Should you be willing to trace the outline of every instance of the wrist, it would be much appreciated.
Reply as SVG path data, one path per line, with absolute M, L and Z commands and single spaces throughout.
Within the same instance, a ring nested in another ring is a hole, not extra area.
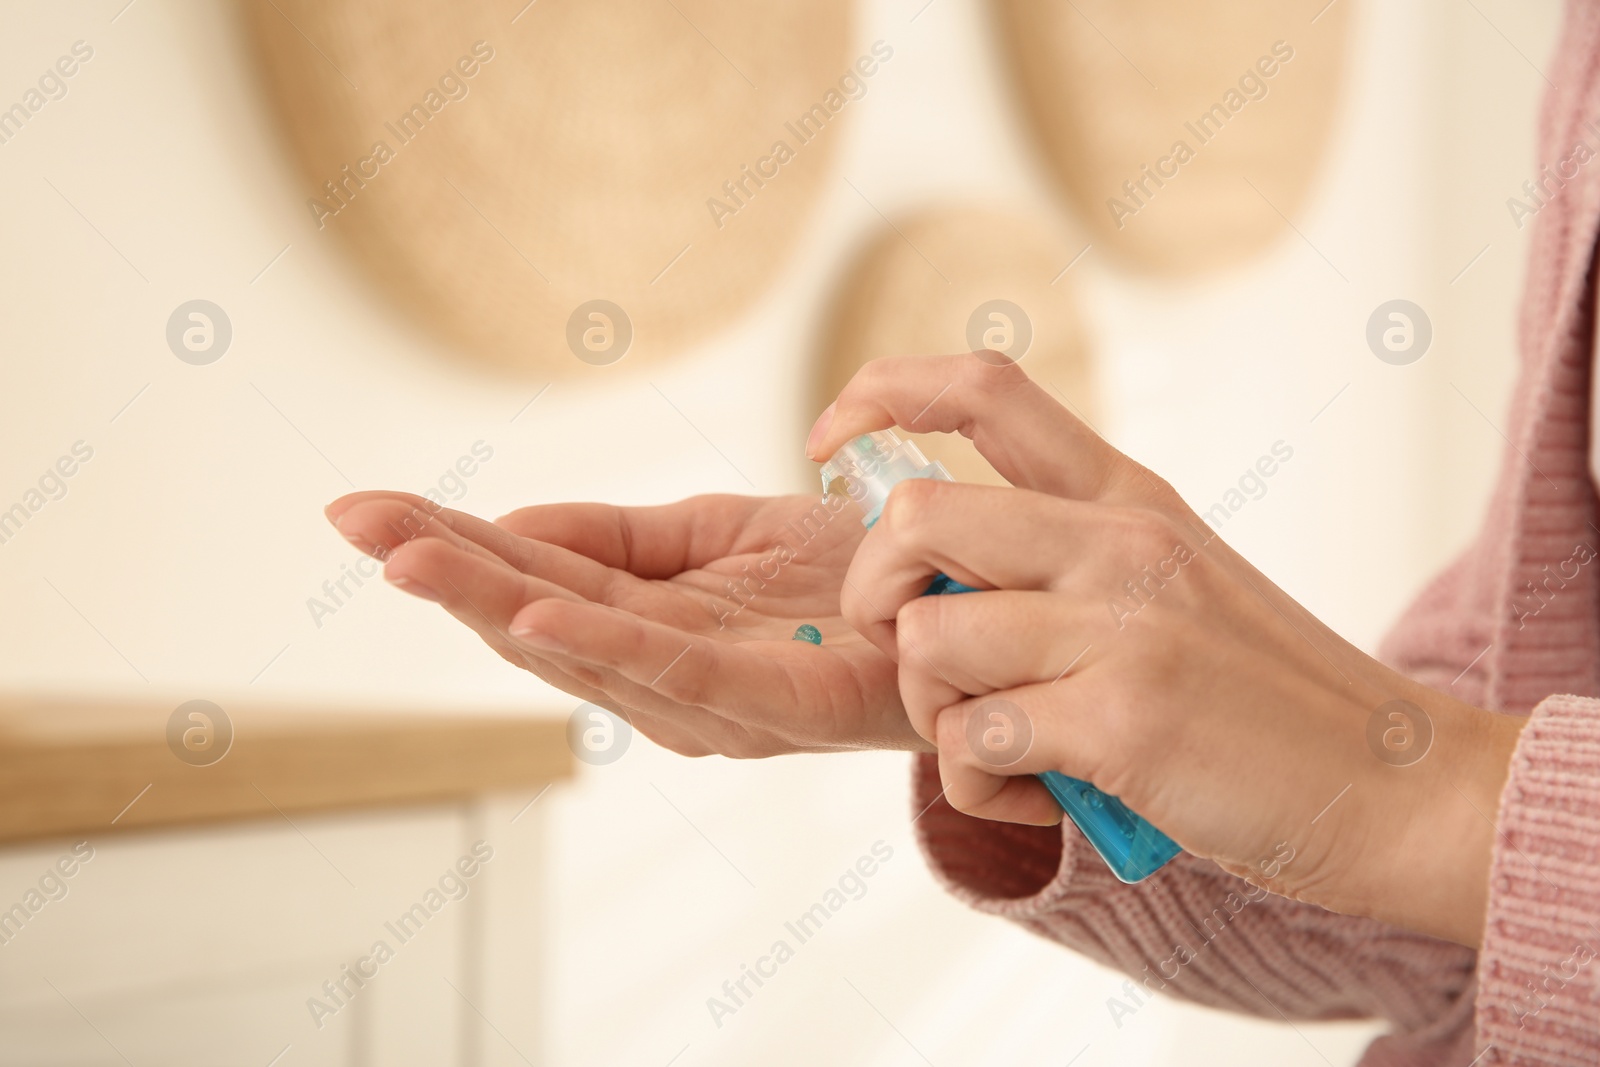
M 1434 751 L 1422 762 L 1432 764 L 1410 784 L 1415 813 L 1407 822 L 1399 859 L 1400 884 L 1394 888 L 1395 921 L 1405 927 L 1472 947 L 1480 946 L 1485 923 L 1501 793 L 1509 776 L 1510 766 L 1526 717 L 1492 713 L 1432 693 L 1427 710 L 1435 729 Z

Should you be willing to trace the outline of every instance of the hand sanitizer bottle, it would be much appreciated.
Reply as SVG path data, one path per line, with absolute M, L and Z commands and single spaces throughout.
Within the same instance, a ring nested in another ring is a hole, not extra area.
M 1118 878 L 1127 883 L 1138 882 L 1160 868 L 1182 850 L 1175 842 L 1116 798 L 1087 783 L 1053 770 L 1037 775 Z M 929 478 L 947 481 L 953 480 L 941 463 L 928 461 L 913 442 L 902 440 L 894 431 L 881 431 L 857 437 L 838 451 L 821 469 L 824 493 L 846 495 L 863 509 L 863 524 L 869 528 L 877 521 L 894 484 L 909 478 Z M 938 574 L 923 595 L 965 593 L 979 591 Z

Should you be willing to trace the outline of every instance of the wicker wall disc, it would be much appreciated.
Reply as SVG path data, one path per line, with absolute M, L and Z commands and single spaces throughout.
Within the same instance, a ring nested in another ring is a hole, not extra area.
M 1009 353 L 1038 383 L 1059 399 L 1064 395 L 1080 416 L 1095 421 L 1091 368 L 1072 294 L 1071 273 L 1061 273 L 1083 247 L 1062 239 L 1036 220 L 990 209 L 947 207 L 899 220 L 866 247 L 841 284 L 819 363 L 814 411 L 831 402 L 859 368 L 869 360 L 892 355 L 953 353 L 988 347 Z M 928 456 L 942 460 L 959 481 L 1006 484 L 966 440 L 954 434 L 913 435 Z
M 1193 4 L 1160 0 L 995 0 L 1003 38 L 1014 60 L 1015 86 L 1042 144 L 1043 154 L 1070 201 L 1092 229 L 1096 244 L 1130 265 L 1161 273 L 1192 272 L 1236 263 L 1277 237 L 1304 204 L 1327 139 L 1340 84 L 1351 4 L 1311 0 L 1205 0 Z
M 803 228 L 851 104 L 872 83 L 850 51 L 847 0 L 775 0 L 755 6 L 735 0 L 603 0 L 527 6 L 512 0 L 249 0 L 247 24 L 258 43 L 265 81 L 302 172 L 307 206 L 327 240 L 343 239 L 398 305 L 468 353 L 549 377 L 628 355 L 629 364 L 670 353 L 727 321 L 768 283 Z M 596 319 L 573 314 L 595 299 L 616 304 L 628 321 L 609 311 L 604 330 L 632 341 L 576 354 L 567 338 L 587 338 Z

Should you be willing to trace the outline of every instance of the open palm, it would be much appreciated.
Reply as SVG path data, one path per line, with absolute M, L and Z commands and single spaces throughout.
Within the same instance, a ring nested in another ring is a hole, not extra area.
M 492 523 L 397 492 L 363 492 L 343 497 L 326 509 L 330 519 L 356 547 L 386 561 L 385 577 L 402 589 L 438 602 L 506 659 L 568 692 L 627 716 L 644 734 L 679 753 L 759 757 L 785 752 L 869 748 L 928 749 L 908 723 L 899 699 L 894 663 L 854 631 L 840 615 L 840 587 L 863 530 L 850 510 L 834 513 L 812 496 L 774 497 L 702 496 L 659 507 L 623 508 L 597 504 L 562 504 L 524 508 Z M 801 624 L 814 625 L 824 637 L 821 647 L 794 637 Z

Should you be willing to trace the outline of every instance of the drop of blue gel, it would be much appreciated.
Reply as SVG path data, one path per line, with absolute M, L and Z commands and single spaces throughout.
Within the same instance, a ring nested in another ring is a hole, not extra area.
M 817 645 L 822 644 L 822 635 L 818 628 L 810 624 L 802 624 L 794 633 L 793 640 L 804 641 Z

